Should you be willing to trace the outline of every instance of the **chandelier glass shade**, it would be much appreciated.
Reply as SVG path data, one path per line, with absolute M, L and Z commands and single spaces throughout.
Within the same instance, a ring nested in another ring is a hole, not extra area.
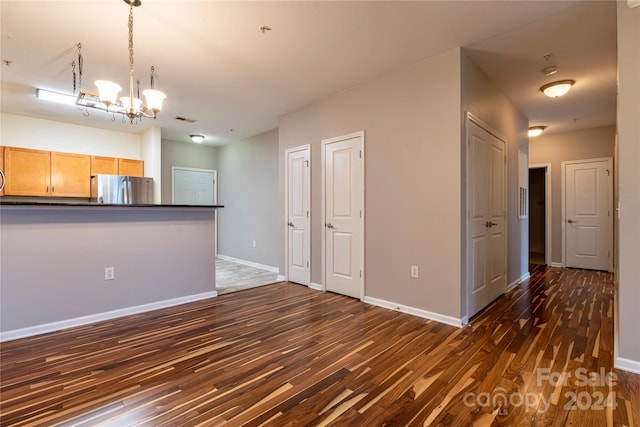
M 116 83 L 105 80 L 98 80 L 94 82 L 99 92 L 92 92 L 82 88 L 82 67 L 83 59 L 81 53 L 81 44 L 78 42 L 78 64 L 80 79 L 80 89 L 77 97 L 76 104 L 85 109 L 90 108 L 102 110 L 111 113 L 124 115 L 130 119 L 131 125 L 145 117 L 155 119 L 162 108 L 163 101 L 167 96 L 162 92 L 154 89 L 155 68 L 151 65 L 150 82 L 150 88 L 143 91 L 146 103 L 140 99 L 140 81 L 134 79 L 133 25 L 133 8 L 141 5 L 141 0 L 122 0 L 130 6 L 128 22 L 129 77 L 129 85 L 128 96 L 119 97 L 118 94 L 123 88 Z M 75 61 L 73 65 L 74 93 L 76 88 Z

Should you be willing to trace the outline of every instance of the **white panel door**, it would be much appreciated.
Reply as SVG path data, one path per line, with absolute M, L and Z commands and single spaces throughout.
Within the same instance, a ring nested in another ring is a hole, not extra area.
M 468 208 L 469 212 L 468 271 L 468 316 L 471 317 L 506 291 L 506 232 L 505 228 L 506 212 L 505 189 L 505 143 L 473 122 L 469 121 L 467 126 L 468 134 Z
M 363 264 L 363 212 L 364 194 L 362 149 L 363 141 L 362 133 L 342 139 L 324 141 L 324 180 L 325 258 L 325 284 L 326 290 L 361 299 L 364 295 L 362 272 Z
M 216 171 L 210 170 L 202 170 L 186 168 L 173 167 L 173 204 L 194 205 L 215 205 L 215 181 Z
M 609 270 L 609 225 L 611 209 L 609 205 L 610 177 L 611 169 L 610 160 L 606 160 L 578 163 L 565 164 L 565 211 L 566 267 L 600 270 Z
M 286 152 L 287 172 L 286 204 L 287 218 L 287 277 L 289 281 L 306 285 L 310 285 L 310 149 L 308 146 L 301 149 Z

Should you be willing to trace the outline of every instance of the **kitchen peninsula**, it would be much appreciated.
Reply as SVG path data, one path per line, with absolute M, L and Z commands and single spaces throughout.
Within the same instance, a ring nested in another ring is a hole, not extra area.
M 0 199 L 0 341 L 8 340 L 196 300 L 217 296 L 215 288 L 215 210 L 224 206 L 161 205 L 111 205 L 87 203 L 8 201 Z

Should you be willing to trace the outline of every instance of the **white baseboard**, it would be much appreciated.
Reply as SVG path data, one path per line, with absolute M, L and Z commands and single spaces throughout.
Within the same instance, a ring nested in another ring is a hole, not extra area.
M 126 308 L 59 321 L 54 322 L 0 333 L 0 342 L 8 341 L 60 330 L 125 316 L 169 307 L 219 296 L 216 291 L 209 292 L 182 297 L 150 303 Z
M 216 257 L 227 261 L 234 262 L 252 267 L 265 270 L 276 273 L 279 273 L 279 268 L 249 261 L 228 256 L 219 254 Z
M 640 374 L 640 361 L 637 361 L 620 357 L 616 357 L 614 361 L 614 366 L 615 368 L 623 370 L 637 374 Z
M 308 287 L 311 289 L 319 291 L 322 291 L 323 289 L 323 288 L 321 284 L 311 282 Z
M 508 292 L 520 284 L 524 281 L 530 278 L 530 274 L 531 273 L 527 272 L 519 278 L 514 281 L 507 286 L 506 291 L 507 292 Z
M 552 267 L 559 268 L 563 268 L 563 264 L 562 263 L 554 262 L 553 262 L 549 265 Z
M 276 280 L 279 281 L 285 281 L 287 280 L 286 276 L 282 275 L 278 275 Z
M 416 308 L 388 301 L 376 298 L 364 296 L 364 302 L 370 304 L 416 316 L 436 321 L 456 327 L 463 327 L 463 319 L 453 317 Z

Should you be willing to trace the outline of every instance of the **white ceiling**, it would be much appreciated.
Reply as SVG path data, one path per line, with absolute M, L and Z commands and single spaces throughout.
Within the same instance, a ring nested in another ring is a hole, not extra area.
M 35 87 L 72 93 L 71 63 L 77 56 L 76 43 L 81 42 L 84 59 L 83 87 L 94 91 L 93 80 L 108 79 L 128 87 L 127 19 L 128 7 L 122 0 L 82 1 L 1 1 L 1 59 L 10 63 L 1 65 L 2 95 L 0 99 L 2 111 L 127 132 L 140 132 L 152 125 L 161 126 L 163 138 L 186 142 L 190 133 L 203 133 L 209 144 L 223 144 L 275 128 L 282 115 L 376 77 L 407 66 L 422 59 L 461 46 L 467 48 L 470 56 L 498 85 L 534 125 L 548 125 L 551 132 L 615 124 L 616 58 L 615 1 L 377 1 L 233 1 L 145 0 L 134 12 L 134 43 L 136 76 L 147 88 L 149 66 L 156 66 L 156 88 L 168 94 L 163 110 L 155 121 L 150 119 L 137 126 L 112 121 L 109 114 L 95 110 L 87 119 L 75 107 L 54 104 L 35 99 Z M 542 95 L 538 88 L 549 81 L 568 78 L 576 80 L 575 87 L 566 97 L 552 100 Z M 548 65 L 558 65 L 560 72 L 547 78 L 540 70 Z M 176 121 L 176 115 L 198 120 L 193 124 Z M 258 28 L 266 24 L 273 30 L 263 34 Z M 551 53 L 549 62 L 542 58 Z

